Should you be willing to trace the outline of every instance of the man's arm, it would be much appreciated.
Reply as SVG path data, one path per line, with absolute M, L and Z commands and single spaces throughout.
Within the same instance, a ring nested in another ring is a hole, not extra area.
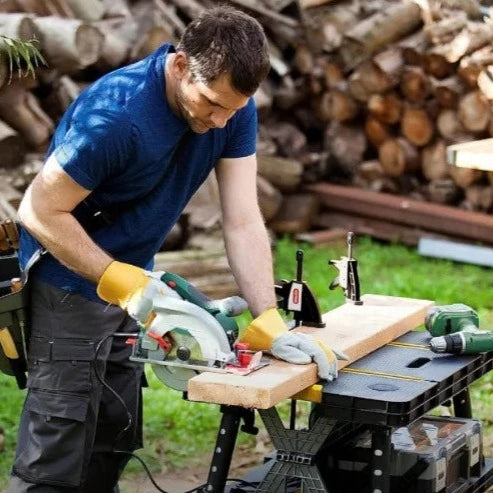
M 77 184 L 60 166 L 52 154 L 27 190 L 19 209 L 19 218 L 24 227 L 56 258 L 65 266 L 89 280 L 97 282 L 107 267 L 113 259 L 94 243 L 71 213 L 76 206 L 89 195 L 90 191 Z
M 218 182 L 223 216 L 223 223 L 225 243 L 229 262 L 236 280 L 240 288 L 242 295 L 247 301 L 254 317 L 258 316 L 267 309 L 276 306 L 276 301 L 270 244 L 267 233 L 258 204 L 257 196 L 256 177 L 257 166 L 255 154 L 247 157 L 231 159 L 221 159 L 216 166 L 216 174 Z

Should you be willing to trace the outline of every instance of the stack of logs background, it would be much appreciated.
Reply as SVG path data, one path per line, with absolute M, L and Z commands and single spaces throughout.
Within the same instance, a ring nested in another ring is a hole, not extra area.
M 444 154 L 449 144 L 493 136 L 493 23 L 489 17 L 491 1 L 456 0 L 228 0 L 230 4 L 248 12 L 263 24 L 270 44 L 271 73 L 255 95 L 260 120 L 258 146 L 258 192 L 262 211 L 270 229 L 278 233 L 301 233 L 317 226 L 328 226 L 316 218 L 320 216 L 320 191 L 309 184 L 330 182 L 442 204 L 488 214 L 493 208 L 493 176 L 481 171 L 449 167 Z M 166 42 L 177 43 L 187 23 L 204 9 L 219 3 L 212 0 L 0 0 L 0 35 L 22 39 L 36 38 L 48 65 L 37 70 L 36 78 L 9 75 L 7 55 L 0 57 L 0 217 L 13 214 L 23 192 L 41 166 L 51 135 L 65 109 L 87 85 L 108 71 L 144 57 Z M 191 204 L 177 229 L 177 242 L 190 238 L 189 231 L 214 228 L 220 221 L 217 190 L 213 178 L 209 180 Z M 186 246 L 203 246 L 208 240 L 200 235 Z

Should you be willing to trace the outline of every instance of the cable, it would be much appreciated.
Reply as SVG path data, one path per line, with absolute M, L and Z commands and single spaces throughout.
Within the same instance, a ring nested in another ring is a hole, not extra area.
M 103 376 L 101 375 L 97 366 L 97 359 L 100 351 L 103 345 L 108 339 L 114 337 L 135 338 L 138 336 L 134 333 L 116 333 L 107 335 L 97 344 L 94 359 L 94 368 L 96 376 L 101 385 L 107 389 L 119 402 L 127 415 L 127 424 L 118 433 L 113 443 L 113 453 L 128 455 L 138 460 L 142 466 L 153 486 L 161 493 L 170 493 L 160 487 L 156 482 L 153 476 L 145 462 L 142 458 L 133 452 L 114 449 L 115 445 L 120 439 L 131 427 L 133 422 L 133 418 L 125 402 L 121 396 L 105 381 Z M 239 483 L 243 486 L 251 487 L 255 489 L 257 485 L 241 479 L 227 478 L 225 482 L 235 482 Z M 200 493 L 209 483 L 205 483 L 183 493 Z
M 110 334 L 104 337 L 98 344 L 96 348 L 94 359 L 94 363 L 95 373 L 98 380 L 101 384 L 104 387 L 119 401 L 123 408 L 127 416 L 127 423 L 125 427 L 120 430 L 113 443 L 113 449 L 115 445 L 123 435 L 125 433 L 131 428 L 133 421 L 133 417 L 129 411 L 127 406 L 123 399 L 104 379 L 99 372 L 97 365 L 97 360 L 99 352 L 104 344 L 109 338 L 116 337 L 123 337 L 127 338 L 130 337 L 135 338 L 136 334 L 121 333 L 119 334 Z
M 113 452 L 117 454 L 122 454 L 129 455 L 134 458 L 138 460 L 144 469 L 149 479 L 153 485 L 159 492 L 164 493 L 168 493 L 167 491 L 162 489 L 156 482 L 153 477 L 148 467 L 145 462 L 141 457 L 134 453 L 129 451 L 124 451 L 114 450 Z
M 242 483 L 241 484 L 242 488 L 244 486 L 250 487 L 255 489 L 258 485 L 257 483 L 253 483 L 246 481 L 242 479 L 230 478 L 229 478 L 225 481 L 230 482 Z M 185 491 L 184 493 L 200 493 L 207 485 L 208 487 L 208 483 L 205 483 L 201 485 L 194 488 L 190 490 Z

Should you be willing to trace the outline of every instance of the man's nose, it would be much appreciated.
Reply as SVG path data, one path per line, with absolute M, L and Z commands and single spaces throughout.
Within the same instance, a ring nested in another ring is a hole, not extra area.
M 216 128 L 224 128 L 227 122 L 234 112 L 233 111 L 220 108 L 216 109 L 214 109 L 210 116 L 211 120 Z

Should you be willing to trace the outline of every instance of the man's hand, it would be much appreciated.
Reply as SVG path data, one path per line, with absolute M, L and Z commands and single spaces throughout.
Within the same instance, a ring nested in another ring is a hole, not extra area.
M 315 339 L 308 335 L 290 332 L 276 309 L 272 307 L 252 321 L 241 338 L 241 342 L 249 342 L 251 350 L 269 350 L 275 357 L 294 364 L 307 364 L 313 362 L 317 364 L 319 378 L 330 381 L 337 378 L 338 367 L 336 359 L 348 359 L 345 355 L 332 350 L 321 341 Z
M 163 273 L 154 273 L 129 264 L 113 261 L 106 269 L 98 283 L 97 290 L 98 295 L 104 300 L 108 302 L 119 306 L 128 312 L 130 316 L 146 327 L 152 320 L 153 301 L 156 297 L 165 295 L 178 296 L 176 292 L 159 279 Z

